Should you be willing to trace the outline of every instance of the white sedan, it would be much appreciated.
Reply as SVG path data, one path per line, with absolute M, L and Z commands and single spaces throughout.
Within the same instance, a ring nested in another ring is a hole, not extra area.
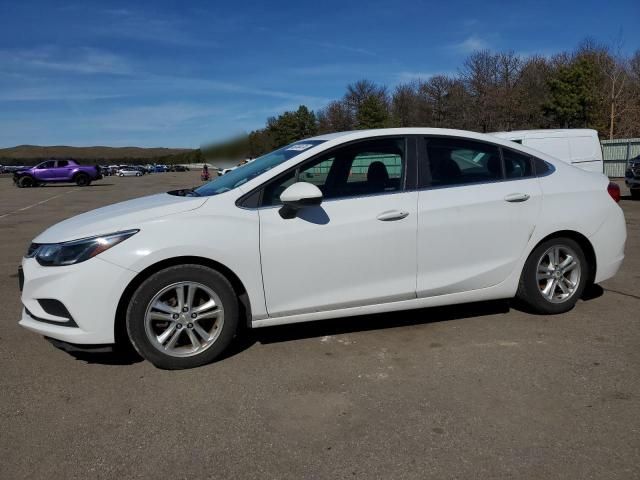
M 122 168 L 117 171 L 117 175 L 121 177 L 130 176 L 141 176 L 142 174 L 139 170 L 131 168 Z
M 221 355 L 243 323 L 251 328 L 365 314 L 514 297 L 538 313 L 559 314 L 572 308 L 588 285 L 613 277 L 623 261 L 626 229 L 617 186 L 600 174 L 586 172 L 537 151 L 496 137 L 458 130 L 405 128 L 336 133 L 304 140 L 285 146 L 194 190 L 186 189 L 141 198 L 92 211 L 56 224 L 35 238 L 23 260 L 22 326 L 48 337 L 74 344 L 108 344 L 126 340 L 157 367 L 173 369 L 193 367 L 210 362 Z

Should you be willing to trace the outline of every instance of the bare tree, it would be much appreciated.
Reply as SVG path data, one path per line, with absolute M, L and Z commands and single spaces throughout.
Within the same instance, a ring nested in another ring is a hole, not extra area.
M 628 62 L 621 53 L 622 49 L 622 42 L 619 38 L 615 47 L 615 52 L 603 50 L 597 56 L 598 64 L 605 79 L 606 85 L 605 85 L 608 102 L 609 116 L 609 139 L 613 139 L 616 125 L 616 121 L 619 116 L 623 114 L 629 105 L 628 101 L 625 97 L 628 80 Z
M 319 133 L 328 133 L 351 130 L 355 127 L 355 120 L 348 106 L 343 101 L 333 101 L 324 108 L 318 112 L 317 116 Z
M 394 125 L 400 127 L 408 127 L 417 126 L 417 117 L 416 113 L 418 100 L 417 88 L 415 82 L 397 85 L 391 99 L 391 111 Z

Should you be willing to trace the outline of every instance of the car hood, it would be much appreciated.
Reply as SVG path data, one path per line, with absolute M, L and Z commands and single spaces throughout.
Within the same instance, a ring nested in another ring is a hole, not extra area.
M 145 222 L 153 221 L 159 218 L 196 209 L 200 207 L 207 201 L 208 197 L 189 197 L 177 196 L 164 193 L 144 197 L 119 203 L 104 207 L 81 214 L 54 225 L 43 232 L 34 239 L 34 243 L 54 243 L 72 240 L 98 235 L 111 233 L 128 229 L 141 228 Z

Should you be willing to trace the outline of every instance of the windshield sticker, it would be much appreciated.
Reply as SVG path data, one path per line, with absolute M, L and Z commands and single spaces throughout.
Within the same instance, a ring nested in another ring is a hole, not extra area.
M 297 144 L 285 149 L 288 151 L 302 151 L 314 146 L 313 144 Z

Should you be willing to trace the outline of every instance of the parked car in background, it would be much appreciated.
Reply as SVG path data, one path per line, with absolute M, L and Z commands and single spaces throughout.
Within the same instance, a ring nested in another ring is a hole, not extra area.
M 177 172 L 185 172 L 190 170 L 189 168 L 183 165 L 174 165 L 174 171 Z
M 75 183 L 79 186 L 88 186 L 94 181 L 103 178 L 100 167 L 96 166 L 82 166 L 72 160 L 49 160 L 30 168 L 25 168 L 14 172 L 13 179 L 15 184 L 19 187 L 31 187 L 45 184 L 46 183 Z
M 142 176 L 142 174 L 139 170 L 132 167 L 128 167 L 124 168 L 120 168 L 118 171 L 117 175 L 121 177 L 132 176 Z
M 163 173 L 168 171 L 167 166 L 163 165 L 155 165 L 154 168 L 154 172 L 157 173 Z
M 497 137 L 510 140 L 545 153 L 587 171 L 603 173 L 604 167 L 602 150 L 597 131 L 589 129 L 556 129 L 552 130 L 526 130 L 507 132 L 497 132 L 490 134 Z
M 630 190 L 632 198 L 636 199 L 640 199 L 640 156 L 637 156 L 629 161 L 625 174 L 625 183 Z
M 141 355 L 159 367 L 172 369 L 194 367 L 212 361 L 223 353 L 243 324 L 253 328 L 365 314 L 514 297 L 539 314 L 557 314 L 571 310 L 587 286 L 615 276 L 623 260 L 626 231 L 624 215 L 618 204 L 620 189 L 603 176 L 585 172 L 540 151 L 492 136 L 457 130 L 422 128 L 397 128 L 329 134 L 293 143 L 197 188 L 177 190 L 112 205 L 61 222 L 36 237 L 23 258 L 22 326 L 58 341 L 82 344 L 108 344 L 125 335 Z
M 15 165 L 5 165 L 3 168 L 3 173 L 13 173 L 19 170 L 21 170 L 29 168 L 29 167 L 22 165 L 19 166 Z

